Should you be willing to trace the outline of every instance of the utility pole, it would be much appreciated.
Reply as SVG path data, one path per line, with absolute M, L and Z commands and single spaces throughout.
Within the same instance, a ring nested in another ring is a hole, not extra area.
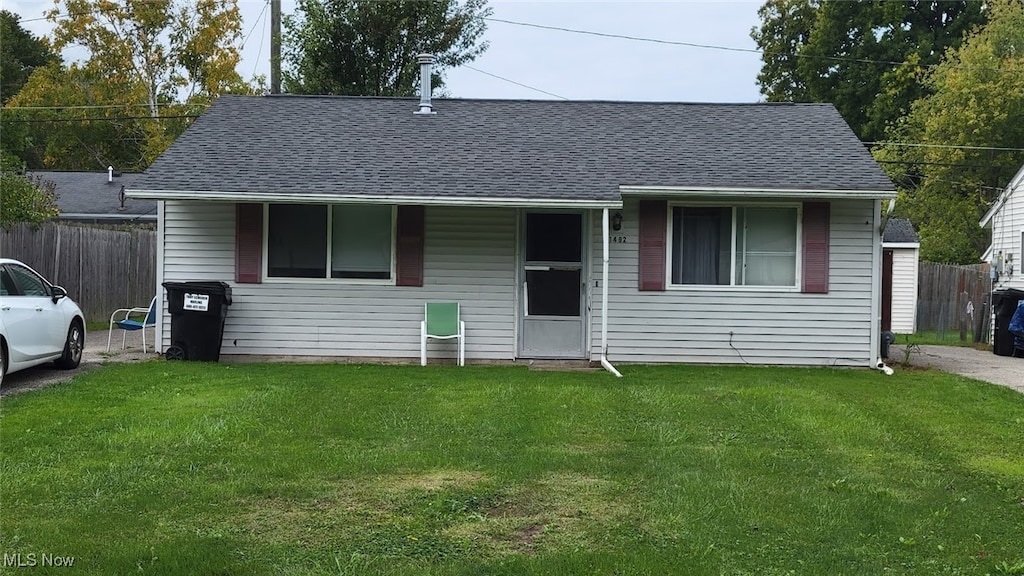
M 281 82 L 281 0 L 270 0 L 271 8 L 271 51 L 270 62 L 271 66 L 270 85 L 270 94 L 280 94 Z

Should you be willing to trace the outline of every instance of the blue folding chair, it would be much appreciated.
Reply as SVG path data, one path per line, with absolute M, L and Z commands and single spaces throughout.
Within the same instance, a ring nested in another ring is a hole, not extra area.
M 156 312 L 157 298 L 154 296 L 148 308 L 126 308 L 115 310 L 110 317 L 110 323 L 108 331 L 108 341 L 107 350 L 109 353 L 113 327 L 117 326 L 120 329 L 124 331 L 122 342 L 122 351 L 126 346 L 126 339 L 128 331 L 133 331 L 142 330 L 143 346 L 144 353 L 147 351 L 146 336 L 146 328 L 156 327 Z M 134 314 L 145 315 L 142 319 L 134 318 L 130 318 Z M 120 319 L 116 317 L 122 315 Z

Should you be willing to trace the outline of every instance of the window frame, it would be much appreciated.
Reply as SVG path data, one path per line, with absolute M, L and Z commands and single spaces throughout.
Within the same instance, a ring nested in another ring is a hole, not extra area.
M 263 202 L 262 272 L 262 283 L 344 284 L 349 285 L 395 286 L 397 282 L 397 205 L 391 204 L 363 203 L 335 203 L 281 202 Z M 331 278 L 331 260 L 333 248 L 333 220 L 334 208 L 338 206 L 382 206 L 387 206 L 391 209 L 390 228 L 390 252 L 389 279 L 359 278 Z M 325 277 L 321 278 L 274 276 L 269 275 L 270 265 L 269 245 L 270 241 L 270 204 L 293 204 L 326 208 L 327 218 Z
M 667 201 L 665 229 L 665 291 L 699 291 L 703 292 L 714 291 L 765 292 L 802 293 L 802 257 L 804 245 L 803 236 L 803 202 L 746 202 L 710 200 L 706 201 Z M 794 284 L 790 286 L 756 285 L 735 284 L 735 272 L 738 255 L 735 247 L 738 234 L 735 226 L 738 208 L 791 208 L 796 210 Z M 730 274 L 731 284 L 676 284 L 672 282 L 672 270 L 674 251 L 674 214 L 675 208 L 727 208 L 731 210 L 732 218 L 730 266 Z

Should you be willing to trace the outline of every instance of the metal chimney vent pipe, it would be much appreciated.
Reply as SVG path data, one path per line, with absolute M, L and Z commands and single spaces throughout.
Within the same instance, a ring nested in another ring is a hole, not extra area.
M 434 56 L 430 54 L 421 54 L 417 56 L 417 60 L 420 65 L 421 78 L 420 79 L 420 98 L 419 109 L 413 114 L 425 115 L 436 114 L 432 109 L 431 99 L 432 85 L 432 65 L 434 61 Z

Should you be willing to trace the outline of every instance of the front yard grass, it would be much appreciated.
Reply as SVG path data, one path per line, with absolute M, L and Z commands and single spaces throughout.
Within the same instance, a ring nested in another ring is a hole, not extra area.
M 36 573 L 69 573 L 42 561 L 73 557 L 75 574 L 396 574 L 407 575 L 536 574 L 1024 574 L 1024 394 L 934 371 L 900 371 L 892 377 L 869 371 L 740 367 L 624 367 L 621 381 L 605 373 L 532 372 L 521 368 L 392 367 L 351 365 L 225 365 L 156 362 L 108 367 L 60 386 L 5 398 L 0 413 L 0 573 L 32 559 Z

